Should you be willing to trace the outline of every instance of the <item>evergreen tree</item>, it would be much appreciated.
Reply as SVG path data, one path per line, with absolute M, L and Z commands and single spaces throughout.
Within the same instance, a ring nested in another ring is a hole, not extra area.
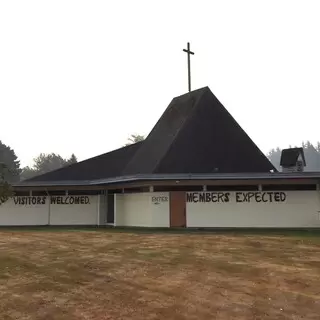
M 146 138 L 142 135 L 134 134 L 132 134 L 128 139 L 129 142 L 125 145 L 127 146 L 144 140 Z
M 0 161 L 6 169 L 2 173 L 5 180 L 9 183 L 18 182 L 20 179 L 20 175 L 21 171 L 20 167 L 20 163 L 13 149 L 12 149 L 8 146 L 4 144 L 3 144 L 0 139 Z
M 309 141 L 303 141 L 301 145 L 304 151 L 306 162 L 305 172 L 306 171 L 320 171 L 320 142 L 317 142 L 316 146 L 315 146 Z M 282 150 L 278 147 L 274 149 L 271 149 L 267 156 L 274 166 L 279 170 L 281 170 L 280 166 L 280 162 L 281 154 Z M 289 146 L 290 149 L 293 146 Z
M 6 174 L 8 170 L 7 166 L 3 163 L 0 163 L 0 205 L 8 200 L 13 194 L 12 189 L 9 183 L 5 179 Z
M 51 171 L 56 170 L 65 166 L 77 163 L 77 159 L 75 155 L 73 153 L 69 159 L 65 159 L 63 158 L 58 154 L 53 153 L 49 154 L 47 154 L 41 153 L 38 157 L 34 158 L 34 163 L 32 167 L 26 166 L 28 167 L 23 168 L 21 176 L 21 179 L 24 180 L 29 179 L 37 175 L 45 174 L 46 173 Z

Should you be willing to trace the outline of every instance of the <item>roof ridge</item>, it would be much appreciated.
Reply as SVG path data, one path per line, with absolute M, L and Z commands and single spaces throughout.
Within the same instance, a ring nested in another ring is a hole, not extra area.
M 195 93 L 199 91 L 204 90 L 202 91 L 210 90 L 208 86 L 204 86 L 204 87 L 199 88 L 186 93 L 180 95 L 173 98 L 173 100 L 183 97 L 187 95 Z

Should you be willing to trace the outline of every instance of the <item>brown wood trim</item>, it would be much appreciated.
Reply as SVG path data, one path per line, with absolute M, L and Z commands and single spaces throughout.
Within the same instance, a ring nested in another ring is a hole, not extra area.
M 170 227 L 186 227 L 186 193 L 183 191 L 177 191 L 173 192 L 170 192 Z

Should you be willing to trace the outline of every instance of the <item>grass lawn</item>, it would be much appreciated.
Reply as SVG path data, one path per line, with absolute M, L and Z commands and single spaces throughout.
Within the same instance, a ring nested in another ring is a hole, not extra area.
M 141 233 L 134 231 L 119 232 L 110 230 L 94 231 L 24 231 L 0 230 L 0 319 L 47 319 L 71 320 L 76 319 L 176 319 L 197 319 L 201 320 L 222 319 L 271 319 L 320 319 L 320 237 L 312 236 L 306 237 L 297 235 L 283 236 L 272 234 L 258 235 L 223 233 Z

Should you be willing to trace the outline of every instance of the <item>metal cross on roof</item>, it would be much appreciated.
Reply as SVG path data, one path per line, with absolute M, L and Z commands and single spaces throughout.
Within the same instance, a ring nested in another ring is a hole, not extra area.
M 191 78 L 190 61 L 190 54 L 194 55 L 194 52 L 190 51 L 190 44 L 188 41 L 187 45 L 187 49 L 183 49 L 183 51 L 187 53 L 188 59 L 188 89 L 190 93 L 191 90 Z

